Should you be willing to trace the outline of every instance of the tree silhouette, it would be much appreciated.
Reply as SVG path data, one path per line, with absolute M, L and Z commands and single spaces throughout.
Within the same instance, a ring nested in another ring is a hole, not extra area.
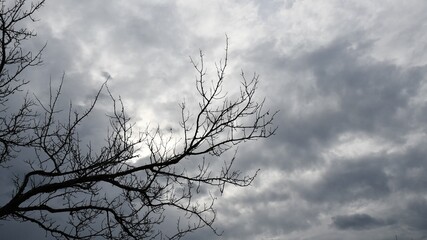
M 57 239 L 178 239 L 190 232 L 207 226 L 219 235 L 213 224 L 215 220 L 214 202 L 217 197 L 209 193 L 209 200 L 198 198 L 203 188 L 216 187 L 222 195 L 226 184 L 245 187 L 252 183 L 256 173 L 248 176 L 233 168 L 236 154 L 225 160 L 225 152 L 246 141 L 270 137 L 275 131 L 272 122 L 275 114 L 263 110 L 263 101 L 257 103 L 254 98 L 259 76 L 254 75 L 248 80 L 242 72 L 241 87 L 237 98 L 229 97 L 223 89 L 228 58 L 228 38 L 226 44 L 225 57 L 217 66 L 217 74 L 214 81 L 206 81 L 206 72 L 202 51 L 198 61 L 191 61 L 197 73 L 196 87 L 200 100 L 195 111 L 185 103 L 181 103 L 180 136 L 178 140 L 171 134 L 160 129 L 137 131 L 126 112 L 121 100 L 114 97 L 105 82 L 94 97 L 91 105 L 83 112 L 77 112 L 70 106 L 66 120 L 59 116 L 58 102 L 62 91 L 62 81 L 58 89 L 50 89 L 50 96 L 47 103 L 27 94 L 18 108 L 11 108 L 10 100 L 29 82 L 20 78 L 22 72 L 40 64 L 42 49 L 35 53 L 24 49 L 21 44 L 36 34 L 22 26 L 21 22 L 33 19 L 34 13 L 42 7 L 44 1 L 29 3 L 24 0 L 11 2 L 1 1 L 0 19 L 1 23 L 0 104 L 0 166 L 5 169 L 18 163 L 27 166 L 24 173 L 16 173 L 13 182 L 15 187 L 9 198 L 0 204 L 0 221 L 4 220 L 34 223 Z M 106 93 L 112 100 L 112 112 L 109 116 L 110 125 L 104 145 L 98 150 L 93 149 L 90 144 L 85 145 L 79 137 L 79 126 L 93 110 L 102 92 Z M 175 233 L 163 232 L 160 227 L 170 210 L 178 215 Z M 31 150 L 34 154 L 29 158 L 21 159 L 19 152 Z M 148 150 L 150 154 L 145 159 L 138 155 L 141 149 Z M 221 168 L 211 166 L 219 162 L 223 163 Z M 42 111 L 35 111 L 36 107 Z

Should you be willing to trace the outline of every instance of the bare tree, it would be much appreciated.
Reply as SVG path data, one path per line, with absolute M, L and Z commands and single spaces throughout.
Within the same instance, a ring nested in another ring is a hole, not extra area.
M 8 7 L 5 1 L 1 1 L 0 18 L 1 23 L 0 50 L 0 132 L 0 140 L 1 144 L 0 155 L 0 165 L 2 166 L 13 157 L 14 152 L 18 146 L 25 146 L 30 144 L 31 140 L 28 135 L 28 130 L 34 129 L 33 119 L 34 115 L 31 108 L 35 103 L 28 98 L 25 98 L 20 108 L 15 112 L 8 111 L 8 102 L 11 96 L 21 89 L 22 86 L 29 82 L 19 78 L 20 74 L 27 68 L 41 64 L 41 55 L 42 49 L 34 55 L 32 52 L 25 52 L 20 45 L 24 41 L 36 35 L 33 32 L 25 28 L 17 26 L 22 21 L 26 19 L 35 20 L 30 16 L 42 6 L 43 2 L 31 5 L 29 9 L 24 9 L 25 1 L 16 1 L 13 5 Z
M 13 180 L 15 188 L 10 197 L 0 208 L 0 220 L 11 220 L 34 223 L 57 239 L 178 239 L 190 232 L 203 227 L 208 227 L 219 234 L 213 225 L 216 213 L 213 207 L 216 196 L 213 189 L 222 194 L 226 184 L 244 187 L 250 185 L 257 173 L 248 176 L 233 168 L 235 154 L 223 154 L 243 142 L 270 137 L 275 131 L 272 122 L 275 114 L 263 110 L 263 101 L 257 103 L 254 98 L 259 76 L 254 75 L 248 80 L 242 72 L 240 92 L 236 98 L 230 97 L 223 89 L 228 58 L 228 38 L 226 44 L 225 57 L 217 66 L 215 80 L 207 81 L 202 51 L 198 61 L 191 61 L 197 73 L 196 86 L 201 101 L 194 108 L 184 103 L 181 104 L 180 138 L 158 128 L 152 130 L 136 131 L 120 99 L 112 96 L 106 82 L 94 97 L 93 103 L 86 111 L 79 113 L 70 106 L 67 121 L 60 121 L 58 103 L 62 88 L 62 83 L 56 91 L 51 88 L 49 101 L 44 103 L 36 98 L 25 97 L 22 105 L 14 112 L 7 105 L 9 99 L 17 94 L 28 82 L 18 78 L 23 70 L 41 63 L 41 53 L 24 52 L 21 42 L 33 37 L 34 33 L 24 28 L 19 28 L 19 23 L 28 19 L 33 20 L 32 15 L 43 5 L 44 1 L 27 5 L 25 0 L 18 0 L 9 6 L 1 0 L 1 50 L 0 109 L 0 166 L 6 168 L 24 160 L 29 170 L 23 174 L 17 174 Z M 90 144 L 83 144 L 79 136 L 79 126 L 92 112 L 103 90 L 112 98 L 112 112 L 109 116 L 110 126 L 104 146 L 97 150 L 93 149 Z M 178 214 L 175 233 L 163 232 L 160 226 L 165 222 L 169 211 Z M 35 152 L 30 159 L 20 159 L 18 152 L 24 149 Z M 209 199 L 198 199 L 200 191 L 206 188 L 210 190 Z M 139 156 L 141 150 L 149 151 L 149 156 L 144 158 Z M 40 108 L 41 112 L 33 111 L 36 106 Z M 220 163 L 222 167 L 213 166 Z

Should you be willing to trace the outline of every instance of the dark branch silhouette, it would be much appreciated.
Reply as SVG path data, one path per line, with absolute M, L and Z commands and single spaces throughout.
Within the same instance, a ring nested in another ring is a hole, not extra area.
M 20 45 L 35 35 L 31 30 L 17 27 L 21 21 L 29 20 L 34 21 L 33 14 L 43 5 L 44 1 L 29 4 L 21 0 L 8 5 L 1 0 L 0 19 L 1 23 L 0 104 L 0 166 L 6 168 L 23 160 L 16 157 L 21 149 L 31 149 L 35 154 L 25 161 L 29 170 L 25 173 L 14 178 L 15 189 L 10 198 L 0 208 L 0 219 L 34 223 L 58 239 L 92 239 L 96 238 L 119 239 L 179 239 L 187 233 L 203 227 L 210 227 L 216 234 L 221 234 L 214 227 L 216 213 L 214 209 L 215 195 L 211 193 L 208 200 L 198 200 L 202 188 L 218 188 L 221 195 L 226 184 L 244 187 L 250 185 L 257 173 L 247 176 L 232 167 L 236 157 L 235 146 L 247 141 L 270 137 L 277 130 L 271 125 L 275 114 L 263 110 L 264 101 L 258 102 L 254 98 L 258 83 L 258 74 L 248 79 L 242 72 L 241 83 L 237 98 L 233 98 L 223 89 L 228 61 L 228 37 L 226 44 L 224 59 L 217 65 L 215 80 L 208 80 L 202 51 L 197 61 L 190 59 L 197 74 L 195 85 L 201 101 L 194 107 L 181 102 L 180 138 L 176 140 L 171 133 L 164 132 L 159 127 L 154 130 L 136 131 L 133 123 L 127 114 L 120 98 L 114 98 L 105 82 L 94 97 L 92 104 L 83 112 L 74 111 L 71 105 L 68 110 L 68 117 L 65 121 L 59 114 L 58 103 L 62 89 L 62 82 L 56 90 L 50 87 L 50 95 L 47 104 L 35 97 L 25 97 L 19 109 L 10 109 L 7 104 L 10 98 L 22 89 L 29 82 L 19 78 L 23 71 L 41 63 L 41 53 L 44 47 L 38 53 L 26 52 Z M 112 101 L 112 112 L 109 116 L 110 125 L 104 145 L 97 151 L 90 145 L 83 145 L 79 135 L 79 126 L 93 110 L 102 92 L 107 93 Z M 169 211 L 177 213 L 176 231 L 172 233 L 162 231 L 159 226 L 165 222 Z M 149 151 L 149 156 L 143 158 L 138 155 L 142 149 Z M 228 150 L 234 151 L 230 159 L 225 160 Z M 221 168 L 212 165 L 219 162 L 224 163 Z M 43 111 L 34 112 L 36 106 Z

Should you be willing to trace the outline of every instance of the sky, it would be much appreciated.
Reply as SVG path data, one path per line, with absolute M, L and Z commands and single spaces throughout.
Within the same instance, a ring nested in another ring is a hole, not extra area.
M 177 127 L 180 110 L 178 104 L 184 99 L 191 99 L 195 92 L 195 73 L 188 56 L 197 58 L 199 49 L 204 51 L 208 72 L 214 71 L 224 52 L 226 33 L 229 38 L 229 66 L 226 79 L 231 83 L 228 92 L 238 91 L 233 84 L 239 81 L 241 70 L 250 75 L 255 72 L 260 75 L 259 98 L 266 97 L 265 107 L 279 112 L 275 120 L 278 130 L 271 138 L 245 144 L 239 148 L 236 166 L 247 174 L 261 169 L 252 186 L 245 188 L 228 187 L 216 203 L 217 216 L 216 227 L 225 232 L 218 238 L 207 228 L 189 235 L 185 239 L 311 240 L 358 239 L 384 240 L 389 239 L 427 239 L 427 45 L 427 0 L 396 1 L 344 0 L 311 1 L 307 0 L 146 0 L 104 1 L 49 0 L 36 16 L 39 20 L 31 25 L 38 34 L 26 47 L 36 49 L 48 43 L 43 55 L 44 64 L 35 71 L 25 73 L 32 90 L 43 99 L 47 92 L 46 83 L 52 78 L 54 86 L 65 73 L 64 98 L 71 100 L 75 106 L 85 108 L 106 77 L 111 76 L 109 87 L 116 96 L 120 95 L 137 126 L 155 123 L 164 128 Z M 9 228 L 0 228 L 6 237 L 25 240 L 31 231 L 33 239 L 44 239 L 44 233 L 31 226 L 8 223 Z M 104 116 L 109 106 L 100 102 L 84 132 L 87 139 L 98 139 L 106 128 L 96 116 Z

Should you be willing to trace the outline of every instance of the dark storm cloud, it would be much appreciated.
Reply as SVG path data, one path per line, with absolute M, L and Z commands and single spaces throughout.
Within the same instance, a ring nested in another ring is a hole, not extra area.
M 290 184 L 291 193 L 300 193 L 300 202 L 311 202 L 310 214 L 305 218 L 292 219 L 303 226 L 306 221 L 318 222 L 317 212 L 329 212 L 331 205 L 345 214 L 335 218 L 335 224 L 342 229 L 356 229 L 364 230 L 388 225 L 399 221 L 378 219 L 365 215 L 349 215 L 348 208 L 353 203 L 360 202 L 373 203 L 396 198 L 395 194 L 402 191 L 417 194 L 425 191 L 422 187 L 426 181 L 423 174 L 425 158 L 423 143 L 413 145 L 400 151 L 392 151 L 387 148 L 369 156 L 341 157 L 333 157 L 327 163 L 324 153 L 335 147 L 344 135 L 361 135 L 378 139 L 379 143 L 400 146 L 408 144 L 410 136 L 418 127 L 421 131 L 426 114 L 424 103 L 414 105 L 414 97 L 424 94 L 420 90 L 426 81 L 427 71 L 426 66 L 403 66 L 391 61 L 380 61 L 368 56 L 373 47 L 373 42 L 352 34 L 346 37 L 334 40 L 327 45 L 293 57 L 276 49 L 277 43 L 269 41 L 255 47 L 251 57 L 262 77 L 269 76 L 269 85 L 265 87 L 273 106 L 281 111 L 278 116 L 279 128 L 275 141 L 260 145 L 265 151 L 249 148 L 242 153 L 246 161 L 238 167 L 246 168 L 262 167 L 261 178 L 268 179 L 269 171 L 282 171 L 283 176 L 306 170 L 324 169 L 319 176 L 308 181 L 298 177 Z M 400 210 L 390 208 L 387 215 L 401 214 L 411 209 Z M 256 217 L 253 225 L 262 225 L 266 220 L 261 217 Z M 275 202 L 266 199 L 252 202 L 251 206 L 261 202 L 266 204 Z M 299 211 L 301 206 L 297 206 L 293 211 Z M 421 223 L 415 216 L 413 222 Z M 290 186 L 283 181 L 283 186 Z M 260 64 L 259 58 L 265 60 Z M 280 185 L 273 188 L 281 189 Z
M 336 202 L 343 203 L 348 203 L 362 199 L 379 199 L 387 196 L 391 191 L 388 185 L 388 178 L 383 169 L 383 161 L 376 159 L 366 159 L 353 162 L 339 162 L 339 161 L 332 163 L 333 166 L 329 167 L 327 171 L 321 175 L 318 181 L 307 186 L 301 186 L 297 185 L 295 188 L 296 191 L 300 191 L 304 199 L 311 201 L 332 203 Z
M 352 215 L 344 215 L 336 216 L 332 218 L 334 227 L 335 227 L 341 230 L 345 230 L 349 229 L 354 230 L 363 230 L 381 227 L 387 225 L 391 224 L 384 220 L 375 218 L 367 214 L 354 214 Z
M 339 130 L 351 130 L 371 132 L 395 137 L 407 129 L 406 124 L 408 120 L 411 120 L 411 110 L 408 105 L 409 100 L 416 94 L 421 82 L 425 79 L 426 68 L 420 68 L 416 67 L 407 69 L 397 66 L 392 63 L 380 62 L 359 55 L 364 50 L 358 48 L 358 51 L 348 50 L 351 44 L 338 42 L 309 56 L 307 60 L 308 64 L 315 67 L 311 70 L 316 79 L 316 88 L 319 93 L 323 95 L 330 95 L 338 97 L 339 111 L 334 114 L 334 126 Z M 402 110 L 408 113 L 401 116 L 399 110 Z
M 373 47 L 364 40 L 360 40 L 363 44 L 356 50 L 350 48 L 360 42 L 349 41 L 355 36 L 351 35 L 344 39 L 338 39 L 325 46 L 297 57 L 288 56 L 274 50 L 274 42 L 257 46 L 254 51 L 253 61 L 260 58 L 259 54 L 265 53 L 267 59 L 258 67 L 262 78 L 266 78 L 261 73 L 267 74 L 271 83 L 267 87 L 273 108 L 282 110 L 278 116 L 279 128 L 274 142 L 270 143 L 265 147 L 273 147 L 276 152 L 282 148 L 291 160 L 287 161 L 283 154 L 281 160 L 271 159 L 273 165 L 282 164 L 292 168 L 299 166 L 313 165 L 322 160 L 318 152 L 334 143 L 341 134 L 350 133 L 364 133 L 381 137 L 398 143 L 402 141 L 401 137 L 411 129 L 425 113 L 418 108 L 414 109 L 408 104 L 417 93 L 427 74 L 427 67 L 414 67 L 404 68 L 391 62 L 378 61 L 365 56 Z M 263 159 L 262 163 L 268 163 L 269 159 Z
M 384 167 L 388 171 L 391 178 L 390 184 L 396 191 L 420 193 L 426 193 L 427 191 L 425 187 L 427 183 L 427 178 L 426 174 L 424 174 L 427 170 L 427 158 L 425 157 L 427 153 L 425 146 L 426 142 L 424 141 L 419 144 L 408 148 L 406 152 L 402 154 L 395 154 L 390 160 L 389 164 Z
M 423 81 L 427 68 L 415 68 L 403 69 L 391 63 L 379 62 L 359 56 L 356 51 L 348 51 L 349 43 L 343 44 L 339 41 L 302 58 L 301 71 L 309 71 L 313 76 L 315 85 L 311 94 L 321 96 L 330 96 L 336 101 L 337 109 L 322 111 L 306 119 L 298 119 L 297 125 L 285 129 L 299 130 L 297 139 L 315 139 L 326 144 L 340 133 L 347 131 L 358 131 L 396 137 L 407 130 L 407 120 L 411 121 L 412 110 L 408 106 L 409 101 L 416 93 L 421 81 Z M 399 115 L 399 110 L 407 114 Z
M 403 215 L 399 216 L 395 216 L 398 217 L 403 218 L 402 221 L 410 227 L 421 231 L 425 234 L 427 234 L 427 222 L 426 218 L 427 214 L 427 200 L 421 197 L 408 201 L 406 208 L 403 212 Z

